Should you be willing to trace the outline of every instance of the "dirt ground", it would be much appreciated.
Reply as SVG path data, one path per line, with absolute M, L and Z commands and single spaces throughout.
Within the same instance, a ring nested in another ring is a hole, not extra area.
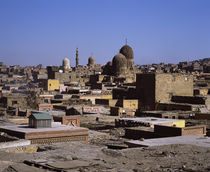
M 210 171 L 210 148 L 201 147 L 189 145 L 171 145 L 154 147 L 140 148 L 128 148 L 119 150 L 115 149 L 108 149 L 107 145 L 114 144 L 122 145 L 126 139 L 122 137 L 124 134 L 124 128 L 113 128 L 111 129 L 100 130 L 110 135 L 109 137 L 101 138 L 100 137 L 89 139 L 89 143 L 87 144 L 76 142 L 58 143 L 41 145 L 37 145 L 38 149 L 38 152 L 30 153 L 14 153 L 4 150 L 0 150 L 0 172 L 15 172 L 10 168 L 16 164 L 20 167 L 18 171 L 23 172 L 25 170 L 21 168 L 25 160 L 42 160 L 48 162 L 62 162 L 74 160 L 81 160 L 89 163 L 88 167 L 80 167 L 70 170 L 66 170 L 69 172 L 158 172 L 162 171 L 169 172 L 178 172 L 182 171 L 189 172 L 205 172 Z M 31 172 L 32 167 L 28 166 L 26 171 Z M 37 168 L 38 171 L 42 170 Z
M 87 144 L 75 142 L 67 143 L 56 143 L 48 145 L 39 145 L 39 152 L 31 153 L 8 153 L 4 151 L 0 151 L 0 171 L 11 172 L 9 165 L 16 164 L 22 164 L 24 160 L 40 160 L 40 159 L 52 162 L 56 162 L 74 160 L 82 160 L 90 163 L 89 167 L 78 168 L 68 171 L 97 172 L 151 172 L 162 171 L 173 172 L 184 171 L 193 172 L 206 171 L 210 171 L 210 148 L 199 147 L 190 145 L 172 145 L 155 147 L 141 148 L 130 148 L 119 150 L 109 149 L 102 143 L 109 142 L 102 139 L 104 142 L 96 144 L 100 139 L 95 140 L 90 140 L 90 143 Z M 112 139 L 108 140 L 114 141 L 113 137 Z
M 86 172 L 93 171 L 106 171 L 137 172 L 146 171 L 144 172 L 167 171 L 173 172 L 178 171 L 189 171 L 193 172 L 204 171 L 210 171 L 210 148 L 206 148 L 193 146 L 189 145 L 175 145 L 155 147 L 145 148 L 132 148 L 120 150 L 114 150 L 105 148 L 107 147 L 96 146 L 91 144 L 73 143 L 65 144 L 67 143 L 60 143 L 47 146 L 49 150 L 41 152 L 33 153 L 12 153 L 0 152 L 1 156 L 0 161 L 5 163 L 0 163 L 1 171 L 8 171 L 6 166 L 16 163 L 21 163 L 25 160 L 43 159 L 51 161 L 65 161 L 75 159 L 83 160 L 91 163 L 89 167 L 74 169 L 74 171 L 82 171 Z

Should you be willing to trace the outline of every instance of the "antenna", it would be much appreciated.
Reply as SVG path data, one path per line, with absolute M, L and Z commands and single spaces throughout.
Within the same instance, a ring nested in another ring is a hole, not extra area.
M 125 40 L 125 45 L 127 45 L 127 37 Z

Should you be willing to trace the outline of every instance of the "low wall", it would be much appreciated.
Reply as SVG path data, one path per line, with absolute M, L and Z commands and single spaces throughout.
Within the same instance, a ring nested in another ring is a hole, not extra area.
M 178 136 L 192 135 L 196 135 L 201 136 L 206 135 L 206 126 L 202 125 L 197 126 L 185 127 L 182 128 L 170 126 L 154 125 L 154 130 L 155 134 L 165 137 Z
M 0 149 L 7 148 L 15 147 L 22 146 L 27 146 L 31 144 L 31 141 L 29 140 L 17 140 L 19 141 L 14 141 L 8 142 L 0 143 Z
M 172 101 L 178 103 L 182 103 L 197 104 L 203 104 L 204 106 L 205 102 L 205 98 L 203 97 L 188 96 L 172 96 L 171 102 Z
M 200 120 L 206 120 L 204 119 L 209 120 L 210 120 L 210 113 L 196 113 L 195 115 L 195 119 Z
M 192 105 L 180 104 L 170 103 L 172 104 L 168 103 L 156 103 L 155 108 L 155 110 L 170 111 L 177 110 L 188 111 L 192 111 Z

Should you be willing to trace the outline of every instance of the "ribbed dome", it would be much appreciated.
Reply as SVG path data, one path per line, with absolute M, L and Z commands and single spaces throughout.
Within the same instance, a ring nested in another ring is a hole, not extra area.
M 127 59 L 134 59 L 134 55 L 133 51 L 131 47 L 127 45 L 125 45 L 120 49 L 120 53 L 124 55 Z
M 90 56 L 88 60 L 88 65 L 90 66 L 91 65 L 95 65 L 95 57 L 94 56 Z
M 123 54 L 119 53 L 120 54 L 115 55 L 112 61 L 113 70 L 115 75 L 118 75 L 125 74 L 127 69 L 127 60 L 125 56 Z

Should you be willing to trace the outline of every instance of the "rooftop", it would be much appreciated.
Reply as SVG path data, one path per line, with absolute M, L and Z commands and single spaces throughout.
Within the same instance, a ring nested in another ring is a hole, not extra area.
M 43 119 L 50 119 L 51 121 L 51 116 L 47 113 L 35 113 L 31 115 L 28 117 L 33 117 L 38 120 Z

